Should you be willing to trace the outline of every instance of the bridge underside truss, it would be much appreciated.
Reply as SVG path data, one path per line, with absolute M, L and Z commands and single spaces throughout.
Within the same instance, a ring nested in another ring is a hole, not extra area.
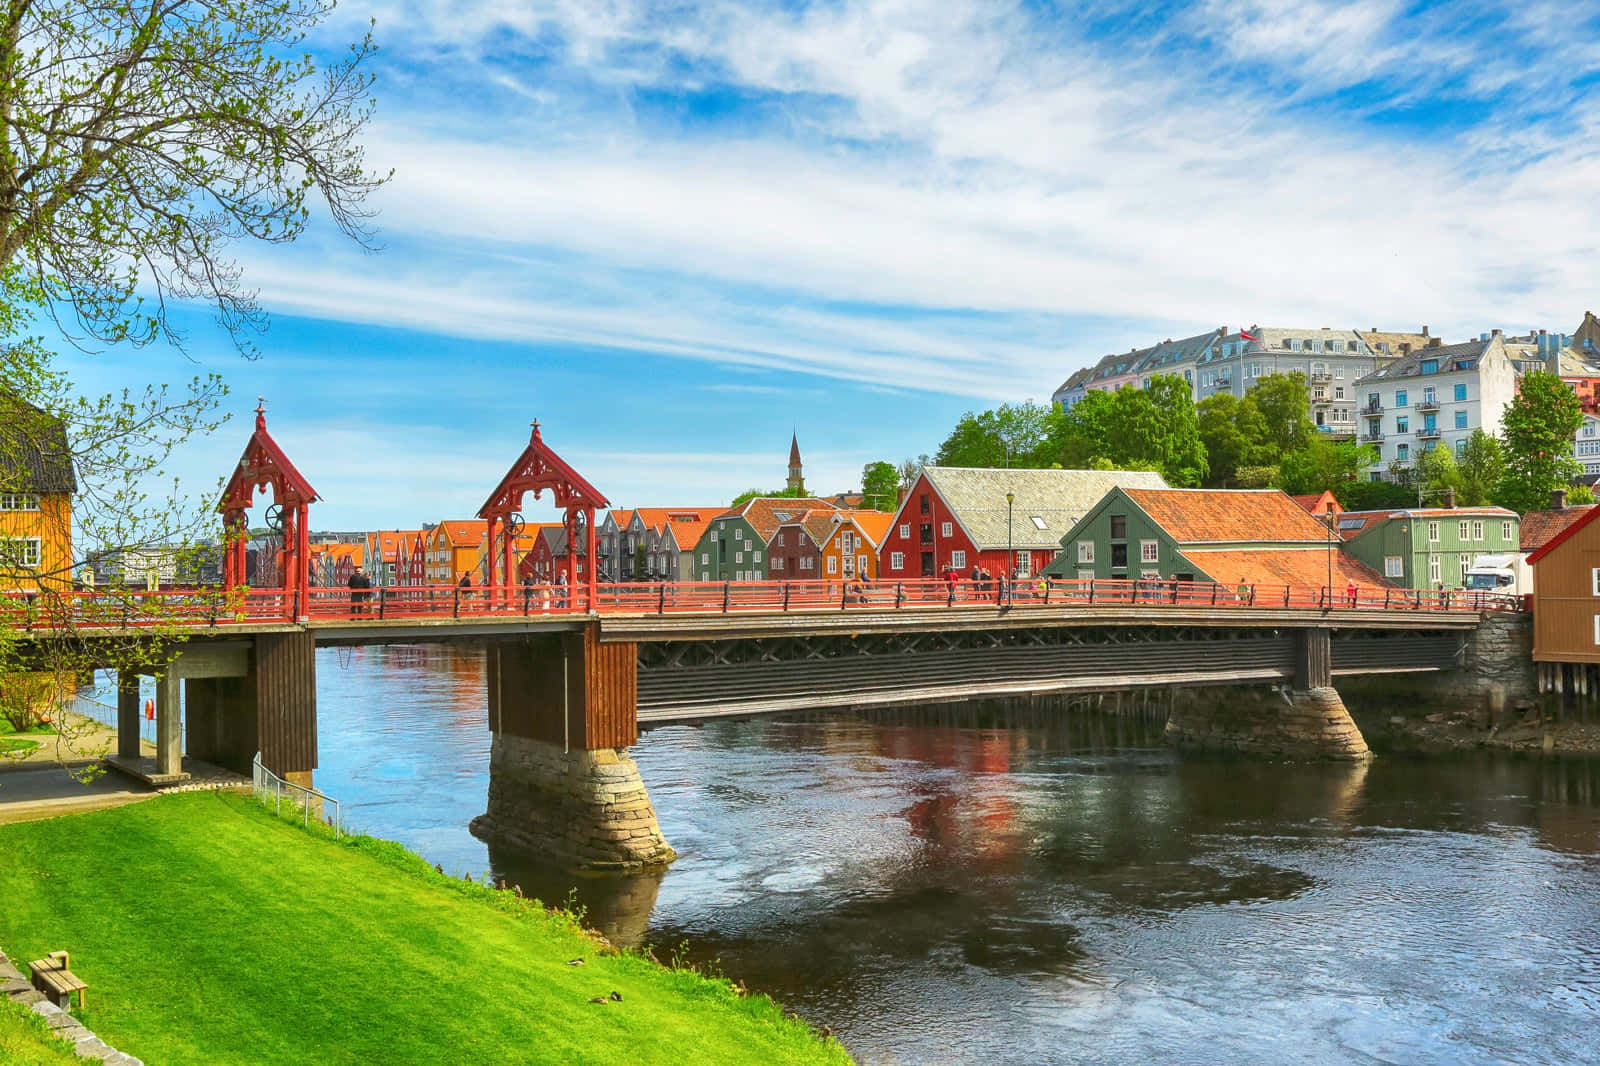
M 1295 629 L 1106 626 L 1092 627 L 773 637 L 719 641 L 699 640 L 639 644 L 638 719 L 644 724 L 833 707 L 848 707 L 1175 686 L 1290 682 L 1296 674 Z M 1458 660 L 1463 639 L 1457 633 L 1400 632 L 1332 635 L 1333 674 L 1449 670 Z

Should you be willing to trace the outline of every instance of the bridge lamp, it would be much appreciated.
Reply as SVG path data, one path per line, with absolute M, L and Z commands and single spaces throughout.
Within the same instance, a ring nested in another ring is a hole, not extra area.
M 1008 573 L 1004 576 L 1008 582 L 1011 577 L 1011 572 L 1015 571 L 1016 564 L 1013 545 L 1012 526 L 1012 518 L 1014 498 L 1014 493 L 1008 491 L 1005 496 L 1008 507 Z

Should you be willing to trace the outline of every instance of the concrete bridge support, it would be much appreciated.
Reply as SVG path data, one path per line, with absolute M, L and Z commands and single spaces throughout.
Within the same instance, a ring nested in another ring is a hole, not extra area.
M 573 868 L 601 871 L 634 871 L 667 865 L 677 856 L 662 835 L 638 768 L 624 750 L 636 742 L 637 647 L 630 643 L 601 644 L 597 625 L 590 622 L 580 631 L 527 637 L 490 644 L 486 659 L 489 724 L 493 733 L 487 810 L 470 825 L 475 835 L 497 845 Z
M 1328 628 L 1297 630 L 1293 684 L 1272 689 L 1233 687 L 1190 689 L 1176 695 L 1166 728 L 1167 739 L 1181 748 L 1294 758 L 1348 760 L 1365 760 L 1372 756 L 1366 742 L 1332 683 L 1332 654 Z

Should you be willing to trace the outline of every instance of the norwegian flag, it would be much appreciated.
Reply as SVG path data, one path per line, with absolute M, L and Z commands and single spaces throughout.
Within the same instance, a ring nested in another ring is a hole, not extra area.
M 1247 342 L 1259 342 L 1259 338 L 1248 331 L 1241 330 L 1239 336 L 1240 334 L 1241 339 Z

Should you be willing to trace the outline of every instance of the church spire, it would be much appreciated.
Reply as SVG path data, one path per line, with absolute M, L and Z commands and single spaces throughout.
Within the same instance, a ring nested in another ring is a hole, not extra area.
M 787 488 L 799 494 L 804 494 L 804 487 L 802 463 L 798 446 L 797 433 L 792 433 L 790 453 L 789 454 Z

